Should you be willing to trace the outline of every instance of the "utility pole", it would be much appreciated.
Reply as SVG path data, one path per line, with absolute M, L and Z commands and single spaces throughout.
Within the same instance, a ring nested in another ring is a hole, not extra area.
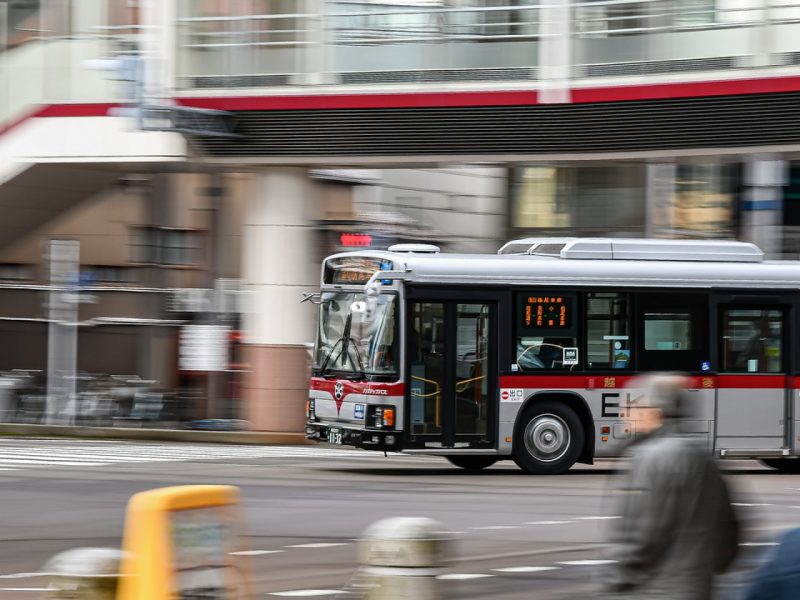
M 74 277 L 77 284 L 79 278 L 79 242 L 70 240 L 51 240 L 48 247 L 48 257 L 50 268 L 50 287 L 48 304 L 49 312 L 47 384 L 47 409 L 46 420 L 47 424 L 73 424 L 75 413 L 75 407 L 77 347 L 77 324 L 79 297 L 76 287 L 75 293 L 70 294 L 69 285 Z

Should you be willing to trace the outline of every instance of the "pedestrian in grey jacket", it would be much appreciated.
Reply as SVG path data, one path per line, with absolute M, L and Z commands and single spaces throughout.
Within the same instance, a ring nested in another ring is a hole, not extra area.
M 645 394 L 634 402 L 630 417 L 636 423 L 637 439 L 628 450 L 629 469 L 617 477 L 615 492 L 616 513 L 624 518 L 610 522 L 609 540 L 611 544 L 610 557 L 616 561 L 609 570 L 604 586 L 605 598 L 700 600 L 711 598 L 714 575 L 722 572 L 730 565 L 738 549 L 739 524 L 732 508 L 727 487 L 708 449 L 681 432 L 681 419 L 687 415 L 685 378 L 673 375 L 653 375 L 644 382 Z

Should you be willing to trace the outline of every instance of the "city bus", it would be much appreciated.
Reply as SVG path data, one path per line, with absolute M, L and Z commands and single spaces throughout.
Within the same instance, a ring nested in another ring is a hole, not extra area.
M 651 372 L 679 372 L 687 374 L 692 415 L 682 425 L 718 458 L 757 459 L 778 470 L 800 473 L 800 312 L 800 262 L 767 260 L 754 244 L 733 241 L 560 238 L 527 238 L 506 243 L 497 254 L 449 254 L 424 244 L 334 254 L 323 261 L 320 293 L 311 298 L 320 307 L 307 410 L 306 437 L 317 441 L 385 451 L 444 456 L 457 467 L 475 471 L 507 459 L 531 474 L 560 474 L 578 464 L 620 455 L 637 434 L 636 423 L 625 417 L 631 401 L 640 391 L 641 375 Z

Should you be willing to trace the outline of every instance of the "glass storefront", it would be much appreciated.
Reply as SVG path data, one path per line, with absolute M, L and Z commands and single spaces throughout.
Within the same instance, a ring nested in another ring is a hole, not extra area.
M 619 163 L 585 166 L 561 165 L 545 165 L 524 167 L 514 170 L 512 183 L 511 229 L 524 235 L 527 231 L 538 235 L 567 235 L 594 236 L 598 235 L 635 236 L 643 235 L 645 230 L 645 209 L 644 196 L 646 177 L 645 165 L 640 163 Z
M 512 170 L 510 218 L 511 236 L 537 235 L 546 236 L 608 236 L 619 237 L 708 238 L 724 239 L 736 237 L 738 232 L 738 201 L 741 184 L 741 168 L 739 164 L 716 161 L 687 161 L 681 162 L 630 162 L 575 164 L 546 164 L 525 166 Z
M 650 227 L 653 236 L 671 238 L 703 238 L 726 239 L 736 237 L 736 201 L 740 178 L 738 164 L 729 164 L 705 162 L 661 165 L 651 165 L 650 169 L 652 186 L 650 192 L 651 220 Z

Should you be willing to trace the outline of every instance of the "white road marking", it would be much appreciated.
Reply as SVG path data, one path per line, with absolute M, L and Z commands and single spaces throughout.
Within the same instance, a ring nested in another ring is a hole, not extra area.
M 554 570 L 558 570 L 560 567 L 548 566 L 518 566 L 516 567 L 512 567 L 492 569 L 494 571 L 504 573 L 527 573 L 547 571 Z
M 577 517 L 576 520 L 605 520 L 622 519 L 622 516 L 586 516 L 582 517 Z
M 50 588 L 0 588 L 0 591 L 19 592 L 43 592 L 50 591 Z
M 288 548 L 323 548 L 339 546 L 345 546 L 349 543 L 308 543 L 310 544 L 289 545 Z
M 493 577 L 495 576 L 490 574 L 474 573 L 453 573 L 451 574 L 445 574 L 437 576 L 437 579 L 444 580 L 468 580 Z
M 0 464 L 8 466 L 22 465 L 31 466 L 48 466 L 52 465 L 59 466 L 103 466 L 110 463 L 105 462 L 67 461 L 54 459 L 48 460 L 26 459 L 10 459 L 0 458 Z
M 15 579 L 26 578 L 41 577 L 47 574 L 34 572 L 28 573 L 23 572 L 21 573 L 16 573 L 4 575 L 0 575 L 0 579 Z
M 328 596 L 339 594 L 341 590 L 310 589 L 304 590 L 295 590 L 280 592 L 273 592 L 268 594 L 272 596 L 287 597 L 305 597 Z
M 773 504 L 765 503 L 730 503 L 734 506 L 745 507 L 765 507 L 774 506 Z
M 247 550 L 245 551 L 240 551 L 230 552 L 229 555 L 242 556 L 252 556 L 265 555 L 267 554 L 282 553 L 286 551 L 282 550 Z
M 565 520 L 563 521 L 544 521 L 526 522 L 525 525 L 553 525 L 573 523 L 575 521 Z
M 778 542 L 743 542 L 745 543 L 740 543 L 739 546 L 752 546 L 756 547 L 761 546 L 778 546 L 781 544 Z
M 471 527 L 470 530 L 499 530 L 514 529 L 518 529 L 522 526 L 514 525 L 498 525 L 496 526 L 489 526 Z
M 616 560 L 591 559 L 589 560 L 583 560 L 565 561 L 559 562 L 556 564 L 575 566 L 585 566 L 600 565 L 616 563 Z
M 132 464 L 202 461 L 241 461 L 251 459 L 348 459 L 387 460 L 382 454 L 354 449 L 350 450 L 309 446 L 274 446 L 252 445 L 232 446 L 212 444 L 157 443 L 98 440 L 69 441 L 65 440 L 31 439 L 22 441 L 18 439 L 0 441 L 0 471 L 14 471 L 22 469 L 54 467 L 99 467 L 120 464 Z M 408 455 L 396 455 L 408 459 Z M 428 461 L 433 457 L 421 457 Z

